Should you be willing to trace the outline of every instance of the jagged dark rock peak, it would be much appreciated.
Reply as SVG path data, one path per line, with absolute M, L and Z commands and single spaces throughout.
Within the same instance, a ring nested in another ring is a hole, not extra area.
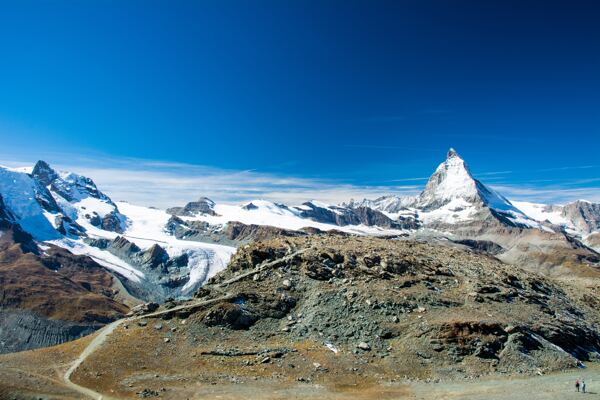
M 165 264 L 169 260 L 169 256 L 163 247 L 157 244 L 154 244 L 144 252 L 141 258 L 141 262 L 148 267 L 153 269 L 159 266 Z
M 100 225 L 99 223 L 101 229 L 118 233 L 124 233 L 122 221 L 120 217 L 116 211 L 112 211 L 106 214 L 101 220 Z
M 39 182 L 44 186 L 48 186 L 52 184 L 55 180 L 59 179 L 58 173 L 46 162 L 40 159 L 35 165 L 32 171 L 31 176 Z
M 180 216 L 187 216 L 191 217 L 200 214 L 210 215 L 215 216 L 217 215 L 213 208 L 214 208 L 215 204 L 213 201 L 206 197 L 201 197 L 198 201 L 192 202 L 187 203 L 184 207 L 173 207 L 166 210 L 169 214 Z
M 62 176 L 55 171 L 47 162 L 40 160 L 35 165 L 31 175 L 35 180 L 45 187 L 49 186 L 51 191 L 55 192 L 69 202 L 79 200 L 84 197 L 91 197 L 99 199 L 114 205 L 111 199 L 99 190 L 93 180 L 84 176 L 72 173 L 65 174 Z
M 493 255 L 501 254 L 505 249 L 501 246 L 491 241 L 487 240 L 464 239 L 462 240 L 456 240 L 453 242 L 466 246 L 476 252 Z
M 241 207 L 241 208 L 245 210 L 254 210 L 260 208 L 251 202 Z
M 55 222 L 56 230 L 63 235 L 68 236 L 86 236 L 85 229 L 78 224 L 69 217 L 65 215 L 58 213 L 55 218 Z

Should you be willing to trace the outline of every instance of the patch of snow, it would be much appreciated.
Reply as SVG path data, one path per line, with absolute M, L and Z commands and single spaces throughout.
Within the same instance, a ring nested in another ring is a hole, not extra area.
M 139 283 L 145 276 L 143 272 L 135 268 L 114 255 L 108 252 L 86 244 L 79 240 L 74 240 L 67 238 L 49 241 L 47 242 L 68 250 L 72 253 L 78 255 L 84 255 L 88 256 L 101 265 L 120 274 L 128 279 Z
M 574 229 L 572 222 L 570 221 L 562 215 L 559 207 L 553 207 L 543 204 L 520 201 L 514 201 L 513 204 L 531 218 L 541 222 L 547 221 L 553 224 Z
M 338 354 L 339 351 L 332 343 L 326 342 L 325 345 L 327 348 L 336 354 Z

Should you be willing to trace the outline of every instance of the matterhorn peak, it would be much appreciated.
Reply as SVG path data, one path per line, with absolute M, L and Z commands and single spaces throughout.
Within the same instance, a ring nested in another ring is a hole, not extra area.
M 447 159 L 453 158 L 455 157 L 460 158 L 460 157 L 456 151 L 453 147 L 451 147 L 448 152 L 447 155 Z
M 431 210 L 446 206 L 450 206 L 454 209 L 458 209 L 466 207 L 470 205 L 485 205 L 500 209 L 513 209 L 512 205 L 504 198 L 474 178 L 465 162 L 458 154 L 454 148 L 450 148 L 447 154 L 446 160 L 440 164 L 428 181 L 424 190 L 420 195 L 418 199 L 418 204 L 420 208 L 427 210 Z

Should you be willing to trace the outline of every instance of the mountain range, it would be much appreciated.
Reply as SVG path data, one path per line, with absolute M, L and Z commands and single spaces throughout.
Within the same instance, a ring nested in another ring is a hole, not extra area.
M 162 210 L 114 201 L 99 189 L 91 178 L 68 172 L 59 172 L 42 160 L 30 168 L 0 168 L 0 273 L 2 310 L 0 314 L 0 353 L 58 343 L 78 337 L 122 316 L 141 302 L 161 302 L 189 298 L 212 277 L 226 268 L 237 248 L 255 240 L 273 238 L 323 235 L 374 236 L 396 240 L 410 238 L 489 254 L 509 264 L 516 264 L 530 270 L 568 275 L 584 266 L 597 266 L 600 260 L 600 205 L 582 200 L 563 205 L 549 205 L 509 200 L 472 176 L 466 162 L 451 148 L 446 158 L 430 177 L 424 189 L 418 196 L 405 197 L 393 195 L 332 205 L 313 200 L 297 205 L 287 205 L 264 200 L 253 200 L 239 205 L 219 204 L 205 197 L 184 205 Z

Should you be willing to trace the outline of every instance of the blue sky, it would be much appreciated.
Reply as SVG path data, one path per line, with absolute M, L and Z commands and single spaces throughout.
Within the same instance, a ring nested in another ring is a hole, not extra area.
M 0 159 L 6 163 L 30 162 L 40 159 L 89 174 L 116 195 L 136 201 L 151 194 L 160 205 L 201 194 L 234 201 L 246 196 L 298 201 L 302 196 L 332 200 L 387 192 L 416 193 L 451 145 L 457 149 L 480 179 L 501 189 L 510 196 L 557 202 L 584 197 L 600 201 L 600 3 L 593 1 L 321 1 L 31 1 L 0 2 Z M 138 187 L 161 181 L 168 191 L 147 193 Z M 161 177 L 176 183 L 177 193 Z

